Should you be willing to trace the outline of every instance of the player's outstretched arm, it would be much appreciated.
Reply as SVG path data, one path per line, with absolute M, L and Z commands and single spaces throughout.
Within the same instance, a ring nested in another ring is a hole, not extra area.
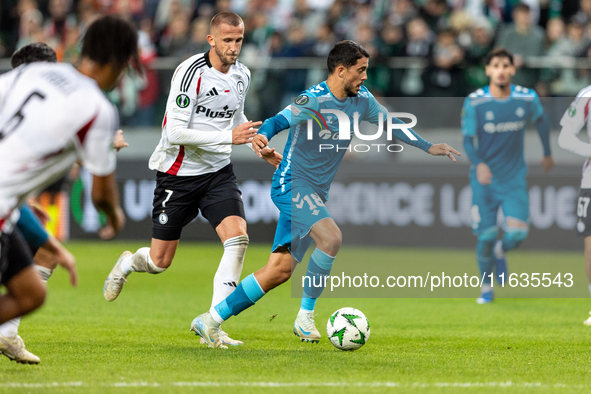
M 436 156 L 446 156 L 450 158 L 453 162 L 457 162 L 454 156 L 454 154 L 460 156 L 461 156 L 461 153 L 447 144 L 445 143 L 439 143 L 441 144 L 437 144 L 431 145 L 431 146 L 428 151 L 429 154 Z
M 257 133 L 258 129 L 253 128 L 259 126 L 263 123 L 260 121 L 255 122 L 249 121 L 239 125 L 232 130 L 232 144 L 237 145 L 251 143 L 255 134 Z

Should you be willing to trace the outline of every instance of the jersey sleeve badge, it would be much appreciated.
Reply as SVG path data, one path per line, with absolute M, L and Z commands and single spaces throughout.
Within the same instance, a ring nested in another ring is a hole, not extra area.
M 178 107 L 183 108 L 185 108 L 189 106 L 190 102 L 190 100 L 188 96 L 184 94 L 179 94 L 176 99 L 176 103 Z
M 309 101 L 309 97 L 305 95 L 301 95 L 297 97 L 294 102 L 297 105 L 304 105 Z

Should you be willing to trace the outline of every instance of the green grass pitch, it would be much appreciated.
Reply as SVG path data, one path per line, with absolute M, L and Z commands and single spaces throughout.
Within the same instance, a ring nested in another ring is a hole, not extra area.
M 299 307 L 299 300 L 291 297 L 289 283 L 273 291 L 255 306 L 224 324 L 224 328 L 234 337 L 244 341 L 245 346 L 224 350 L 207 348 L 188 330 L 193 317 L 209 308 L 213 275 L 222 252 L 221 245 L 182 243 L 171 269 L 160 275 L 132 274 L 120 297 L 110 304 L 102 296 L 103 281 L 123 249 L 135 250 L 143 244 L 134 243 L 74 242 L 67 246 L 77 256 L 80 279 L 77 290 L 69 286 L 65 272 L 59 268 L 50 280 L 48 298 L 43 309 L 22 321 L 20 332 L 28 348 L 43 359 L 39 366 L 18 365 L 0 356 L 0 392 L 130 393 L 143 392 L 264 393 L 271 392 L 324 393 L 409 392 L 490 393 L 591 392 L 591 328 L 581 325 L 591 307 L 591 299 L 500 299 L 489 305 L 477 305 L 473 299 L 322 299 L 318 302 L 316 322 L 324 337 L 319 344 L 303 344 L 293 335 L 291 326 Z M 333 311 L 344 306 L 356 307 L 365 313 L 371 324 L 371 336 L 366 346 L 356 352 L 343 352 L 334 348 L 326 338 L 325 323 Z M 583 263 L 583 253 L 559 253 L 519 251 L 511 253 L 509 263 L 520 261 L 534 266 L 539 258 L 554 258 L 558 262 Z M 408 259 L 434 259 L 443 252 L 449 258 L 473 261 L 473 251 L 401 249 L 390 249 L 392 253 Z M 247 253 L 243 277 L 266 263 L 269 245 L 251 245 Z M 351 247 L 343 247 L 340 256 L 359 251 Z M 373 258 L 369 249 L 366 259 Z

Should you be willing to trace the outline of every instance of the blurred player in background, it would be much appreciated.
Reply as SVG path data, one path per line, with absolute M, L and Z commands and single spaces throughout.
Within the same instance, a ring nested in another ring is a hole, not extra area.
M 55 64 L 44 62 L 28 64 L 0 76 L 0 232 L 1 236 L 0 283 L 6 286 L 8 293 L 0 297 L 0 324 L 26 314 L 38 308 L 44 301 L 46 290 L 38 274 L 32 266 L 32 255 L 19 230 L 14 228 L 19 215 L 19 205 L 23 204 L 28 196 L 44 188 L 64 175 L 78 159 L 93 176 L 92 198 L 95 207 L 105 213 L 109 223 L 117 233 L 124 226 L 125 218 L 119 203 L 114 171 L 116 166 L 115 153 L 111 146 L 119 124 L 117 111 L 108 101 L 101 90 L 111 89 L 132 61 L 138 65 L 137 33 L 129 23 L 121 18 L 108 16 L 99 19 L 90 25 L 83 39 L 80 64 L 77 70 L 69 64 Z M 16 334 L 9 346 L 20 348 L 25 346 Z
M 57 265 L 62 265 L 69 273 L 72 286 L 77 286 L 77 274 L 74 256 L 53 236 L 46 231 L 45 224 L 50 218 L 45 210 L 33 201 L 20 207 L 20 217 L 17 223 L 17 227 L 27 244 L 34 258 L 34 267 L 41 277 L 42 283 L 47 283 Z M 17 362 L 35 364 L 40 362 L 39 357 L 27 351 L 22 340 L 18 334 L 18 330 L 20 323 L 20 317 L 8 321 L 0 326 L 0 353 Z M 39 42 L 26 45 L 13 54 L 10 65 L 15 68 L 21 65 L 36 62 L 47 62 L 54 63 L 58 61 L 55 51 L 45 43 Z M 117 151 L 128 146 L 124 139 L 122 130 L 118 130 L 114 140 L 113 146 Z M 107 226 L 98 233 L 109 240 L 114 235 L 111 226 Z M 108 233 L 107 237 L 103 236 Z
M 315 129 L 316 140 L 308 140 L 302 125 L 311 119 L 306 110 L 311 110 L 318 114 L 323 109 L 337 109 L 346 113 L 352 122 L 356 111 L 359 116 L 359 121 L 364 120 L 377 124 L 380 116 L 389 113 L 364 86 L 370 54 L 354 41 L 341 41 L 332 48 L 327 59 L 329 76 L 327 80 L 306 90 L 290 105 L 272 118 L 266 120 L 253 141 L 253 148 L 261 156 L 274 156 L 276 152 L 268 147 L 268 140 L 280 131 L 289 128 L 290 132 L 281 162 L 273 177 L 271 196 L 280 213 L 271 255 L 266 266 L 245 278 L 231 295 L 205 313 L 194 319 L 191 329 L 204 338 L 210 347 L 225 347 L 220 338 L 220 325 L 226 320 L 253 305 L 268 292 L 289 279 L 297 263 L 301 262 L 312 241 L 317 244 L 308 264 L 306 276 L 310 278 L 328 276 L 341 245 L 342 233 L 325 206 L 330 185 L 351 141 L 332 138 L 331 142 L 341 149 L 319 152 L 318 135 L 323 130 Z M 300 310 L 293 325 L 294 333 L 304 342 L 319 342 L 321 336 L 314 324 L 314 310 L 316 301 L 325 287 L 312 285 L 318 281 L 306 281 Z M 434 145 L 424 140 L 410 129 L 394 129 L 395 138 L 437 156 L 448 156 L 455 161 L 451 153 L 460 154 L 446 144 Z M 338 122 L 330 122 L 327 128 L 335 138 L 339 136 Z M 404 123 L 395 118 L 393 123 Z
M 490 79 L 490 84 L 469 95 L 465 100 L 462 115 L 462 133 L 464 137 L 464 148 L 471 161 L 470 180 L 473 195 L 471 212 L 473 232 L 477 237 L 477 259 L 481 274 L 485 275 L 478 303 L 488 303 L 493 301 L 494 296 L 490 274 L 495 272 L 498 280 L 508 281 L 505 253 L 519 247 L 528 234 L 529 218 L 529 199 L 526 179 L 527 169 L 524 157 L 524 136 L 528 121 L 534 123 L 542 141 L 544 156 L 541 163 L 545 173 L 555 165 L 551 154 L 549 137 L 550 125 L 536 92 L 531 89 L 511 84 L 511 77 L 516 73 L 512 54 L 504 49 L 494 49 L 487 56 L 485 60 L 487 75 Z M 503 238 L 498 241 L 497 215 L 500 206 L 505 217 Z
M 244 37 L 244 24 L 239 15 L 223 11 L 212 18 L 207 38 L 211 48 L 208 52 L 195 55 L 179 65 L 174 74 L 163 123 L 162 139 L 150 159 L 150 169 L 158 171 L 153 203 L 153 226 L 151 247 L 140 248 L 134 253 L 124 251 L 105 281 L 104 296 L 109 302 L 117 299 L 130 272 L 162 273 L 170 266 L 175 254 L 183 227 L 190 223 L 200 212 L 216 231 L 224 247 L 224 252 L 214 279 L 212 305 L 216 305 L 233 291 L 239 282 L 246 250 L 249 242 L 243 204 L 230 158 L 233 145 L 250 143 L 260 122 L 249 122 L 244 114 L 244 100 L 250 85 L 250 70 L 237 60 Z M 230 346 L 243 344 L 223 333 L 222 341 Z
M 589 290 L 591 293 L 591 213 L 589 207 L 591 200 L 591 168 L 590 164 L 591 152 L 591 144 L 583 141 L 577 137 L 581 130 L 586 127 L 588 137 L 591 139 L 591 124 L 589 121 L 589 113 L 591 97 L 591 85 L 580 91 L 575 99 L 563 115 L 560 124 L 562 128 L 559 135 L 558 142 L 560 147 L 571 152 L 586 158 L 583 165 L 582 176 L 580 187 L 580 192 L 577 204 L 577 215 L 578 219 L 576 227 L 578 235 L 584 237 L 585 261 L 585 269 L 589 285 Z M 591 326 L 591 316 L 583 324 Z

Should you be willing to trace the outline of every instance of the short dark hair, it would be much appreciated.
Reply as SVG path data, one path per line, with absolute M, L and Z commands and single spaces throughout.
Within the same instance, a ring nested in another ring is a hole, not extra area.
M 499 57 L 500 58 L 507 58 L 510 62 L 512 66 L 514 64 L 513 55 L 507 50 L 503 48 L 495 48 L 488 53 L 484 59 L 485 65 L 489 65 L 493 58 Z
M 335 44 L 329 53 L 327 60 L 328 73 L 331 74 L 335 71 L 337 67 L 341 65 L 348 68 L 356 64 L 359 59 L 364 58 L 369 58 L 370 54 L 359 44 L 351 40 L 344 40 Z
M 56 52 L 46 44 L 41 42 L 29 44 L 14 52 L 11 59 L 11 66 L 15 68 L 23 64 L 27 64 L 35 62 L 50 62 L 55 63 L 57 60 Z
M 244 23 L 241 17 L 237 14 L 232 12 L 225 11 L 215 14 L 210 22 L 210 29 L 218 26 L 223 23 L 226 23 L 232 26 L 237 27 Z
M 138 36 L 136 30 L 129 22 L 122 18 L 117 16 L 110 15 L 99 18 L 90 25 L 84 35 L 82 42 L 81 58 L 85 57 L 103 66 L 111 63 L 117 67 L 123 67 L 130 59 L 133 65 L 139 69 L 138 42 Z
M 515 12 L 517 11 L 530 12 L 531 10 L 530 6 L 524 3 L 518 3 L 515 7 L 514 5 L 513 11 Z

